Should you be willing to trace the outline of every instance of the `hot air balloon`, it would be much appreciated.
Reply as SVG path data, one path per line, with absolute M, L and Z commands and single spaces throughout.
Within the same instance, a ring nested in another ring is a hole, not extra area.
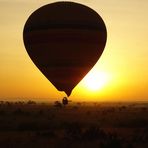
M 59 91 L 63 91 L 69 96 L 74 88 L 92 68 L 96 63 L 100 57 L 104 49 L 106 42 L 107 36 L 107 32 L 104 21 L 102 19 L 95 11 L 88 7 L 78 3 L 70 2 L 56 2 L 41 7 L 31 14 L 27 20 L 24 27 L 23 34 L 23 38 L 25 47 L 30 57 L 34 63 L 46 77 Z

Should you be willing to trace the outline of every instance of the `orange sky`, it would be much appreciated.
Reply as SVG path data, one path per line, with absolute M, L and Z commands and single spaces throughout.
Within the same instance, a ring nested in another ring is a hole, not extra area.
M 75 2 L 79 2 L 92 8 L 101 15 L 106 24 L 108 32 L 108 37 L 106 47 L 102 56 L 90 73 L 92 75 L 96 77 L 96 82 L 102 81 L 104 76 L 105 82 L 96 90 L 90 90 L 86 84 L 86 78 L 77 85 L 71 94 L 70 99 L 78 101 L 119 101 L 148 101 L 148 40 L 148 1 L 146 0 L 141 1 L 137 0 L 123 0 L 125 1 L 113 0 L 108 1 L 100 0 L 72 0 Z M 44 100 L 43 98 L 47 98 L 46 100 L 49 100 L 53 98 L 57 100 L 64 97 L 66 93 L 57 91 L 55 87 L 48 81 L 32 62 L 25 49 L 23 42 L 22 34 L 24 25 L 27 19 L 33 11 L 44 5 L 56 1 L 46 0 L 31 0 L 26 2 L 25 0 L 15 0 L 11 1 L 7 0 L 0 0 L 0 16 L 1 20 L 0 29 L 1 34 L 0 37 L 0 96 L 1 100 L 7 99 L 11 100 L 16 99 L 23 99 L 36 98 L 36 100 Z M 102 77 L 102 79 L 98 81 L 98 77 Z

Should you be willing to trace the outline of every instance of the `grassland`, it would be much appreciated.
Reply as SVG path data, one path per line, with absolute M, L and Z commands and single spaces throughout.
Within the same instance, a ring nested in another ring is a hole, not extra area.
M 148 148 L 148 103 L 99 103 L 71 102 L 68 106 L 58 105 L 54 103 L 36 103 L 31 101 L 27 102 L 6 102 L 0 101 L 0 147 L 3 148 Z

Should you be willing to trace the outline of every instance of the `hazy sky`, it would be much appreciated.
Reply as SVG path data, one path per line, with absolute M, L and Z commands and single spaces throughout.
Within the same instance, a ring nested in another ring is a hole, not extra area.
M 92 100 L 105 101 L 107 100 L 112 101 L 116 100 L 121 101 L 131 100 L 129 101 L 148 100 L 148 1 L 146 0 L 109 0 L 73 0 L 74 2 L 78 2 L 86 5 L 92 8 L 101 15 L 107 27 L 108 37 L 106 47 L 102 56 L 95 66 L 92 71 L 99 76 L 103 73 L 102 78 L 105 76 L 106 81 L 102 87 L 96 91 L 92 91 L 87 88 L 84 80 L 74 89 L 69 99 L 78 100 Z M 7 99 L 38 98 L 52 98 L 59 99 L 65 96 L 65 93 L 58 91 L 43 75 L 35 66 L 29 57 L 24 47 L 22 35 L 24 25 L 27 19 L 33 11 L 44 5 L 56 1 L 52 0 L 12 0 L 14 1 L 6 0 L 0 0 L 0 19 L 1 17 L 0 26 L 0 99 Z

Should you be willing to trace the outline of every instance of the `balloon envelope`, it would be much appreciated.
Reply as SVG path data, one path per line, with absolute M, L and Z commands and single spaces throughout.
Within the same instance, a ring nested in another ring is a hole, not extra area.
M 105 25 L 102 19 L 95 11 L 88 7 L 77 3 L 69 2 L 57 2 L 50 4 L 46 5 L 40 8 L 31 14 L 26 23 L 24 27 L 23 37 L 25 46 L 28 53 L 30 57 L 35 64 L 40 70 L 55 87 L 60 91 L 64 91 L 69 96 L 74 88 L 81 80 L 93 67 L 100 57 L 104 49 L 106 43 L 107 33 Z

